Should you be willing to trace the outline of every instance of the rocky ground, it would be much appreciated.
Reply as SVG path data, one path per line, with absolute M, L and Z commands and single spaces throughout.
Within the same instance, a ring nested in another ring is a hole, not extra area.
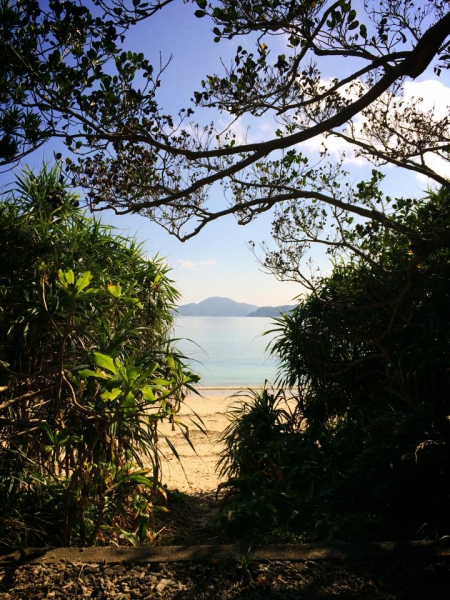
M 194 556 L 192 560 L 181 560 L 176 555 L 174 560 L 142 562 L 124 555 L 120 562 L 116 562 L 102 552 L 92 559 L 80 550 L 64 559 L 47 551 L 45 564 L 24 561 L 20 563 L 0 558 L 0 600 L 76 599 L 123 600 L 236 600 L 240 599 L 319 600 L 448 600 L 450 596 L 450 554 L 445 558 L 414 558 L 402 559 L 387 557 L 381 559 L 365 558 L 357 551 L 358 560 L 347 558 L 281 560 L 275 559 L 267 560 L 257 550 L 243 546 L 222 557 L 200 557 L 197 544 L 217 544 L 222 542 L 214 532 L 203 526 L 204 513 L 215 508 L 214 497 L 206 494 L 194 498 L 181 494 L 176 499 L 172 516 L 159 524 L 162 530 L 160 542 L 170 545 L 190 546 Z M 168 546 L 158 547 L 164 551 Z
M 448 562 L 353 562 L 349 564 L 332 561 L 302 561 L 298 562 L 266 561 L 261 562 L 250 554 L 242 554 L 219 564 L 186 562 L 137 564 L 84 564 L 80 562 L 59 562 L 54 564 L 11 566 L 2 568 L 0 574 L 0 596 L 1 600 L 68 599 L 72 600 L 90 598 L 124 600 L 164 599 L 177 600 L 292 599 L 317 600 L 321 599 L 406 600 L 448 600 L 450 596 L 450 571 Z
M 450 596 L 450 558 L 414 559 L 403 560 L 388 558 L 381 560 L 335 560 L 263 560 L 255 550 L 239 550 L 223 559 L 211 558 L 207 560 L 148 562 L 143 563 L 128 561 L 125 556 L 119 564 L 102 558 L 93 562 L 81 553 L 74 558 L 59 558 L 47 552 L 47 563 L 40 564 L 2 560 L 0 555 L 0 600 L 76 599 L 125 600 L 165 599 L 170 600 L 236 600 L 240 599 L 319 600 L 331 599 L 356 600 L 448 600 Z M 158 525 L 161 532 L 159 543 L 186 546 L 222 543 L 216 533 L 204 527 L 205 516 L 216 509 L 214 495 L 206 493 L 191 497 L 181 493 L 172 498 L 173 510 Z

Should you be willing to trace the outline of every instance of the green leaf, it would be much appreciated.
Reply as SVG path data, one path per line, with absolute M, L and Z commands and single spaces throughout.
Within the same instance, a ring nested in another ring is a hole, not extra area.
M 39 424 L 39 428 L 44 431 L 47 435 L 48 438 L 53 444 L 55 440 L 55 436 L 50 426 L 47 422 L 43 422 Z
M 123 296 L 122 298 L 125 302 L 134 306 L 141 309 L 143 308 L 143 304 L 139 301 L 139 299 L 135 297 Z
M 84 369 L 79 371 L 79 375 L 83 378 L 90 377 L 97 377 L 99 372 L 88 369 Z M 106 376 L 102 376 L 103 379 L 107 379 L 107 377 Z
M 130 483 L 143 485 L 147 487 L 152 487 L 153 485 L 153 480 L 146 477 L 140 474 L 130 474 L 129 479 Z
M 168 354 L 166 360 L 168 365 L 171 370 L 172 371 L 176 371 L 176 366 L 175 361 L 172 355 Z
M 202 18 L 208 14 L 203 10 L 196 10 L 194 13 L 194 15 L 198 18 Z
M 123 391 L 119 388 L 115 388 L 111 391 L 107 390 L 101 394 L 101 397 L 103 401 L 112 401 L 118 398 L 122 392 Z
M 140 541 L 142 542 L 145 538 L 147 534 L 149 522 L 149 515 L 140 515 L 139 525 L 139 529 L 138 533 Z
M 153 388 L 149 386 L 146 386 L 142 388 L 141 389 L 142 396 L 144 401 L 149 402 L 154 402 L 158 399 L 154 396 Z
M 135 398 L 132 392 L 128 392 L 128 393 L 123 401 L 121 405 L 125 409 L 125 413 L 129 414 L 133 412 L 135 412 L 136 407 L 136 403 Z
M 104 368 L 117 375 L 118 373 L 116 366 L 113 359 L 109 356 L 96 352 L 94 352 L 94 360 L 95 364 L 101 368 Z
M 158 367 L 158 364 L 154 363 L 153 363 L 146 368 L 142 375 L 144 376 L 142 377 L 146 379 L 149 378 L 155 372 Z
M 75 284 L 79 292 L 80 291 L 81 291 L 87 287 L 90 283 L 92 279 L 92 275 L 90 271 L 86 271 L 78 278 L 77 279 Z
M 135 534 L 122 529 L 119 529 L 121 536 L 119 537 L 122 537 L 130 542 L 132 546 L 136 547 L 139 546 L 139 539 L 137 535 Z
M 71 269 L 67 269 L 66 272 L 59 268 L 58 273 L 58 277 L 60 285 L 65 289 L 67 289 L 70 285 L 74 285 L 75 280 L 75 276 L 73 271 Z
M 213 17 L 217 19 L 222 19 L 226 18 L 226 11 L 218 7 L 217 7 L 213 9 Z
M 122 289 L 120 284 L 116 284 L 118 285 L 108 285 L 107 289 L 110 294 L 114 297 L 118 299 L 121 298 L 122 294 Z
M 78 373 L 83 379 L 87 377 L 96 377 L 99 379 L 108 379 L 110 378 L 106 375 L 105 375 L 99 371 L 93 371 L 90 369 L 83 369 L 80 371 L 78 371 Z
M 126 368 L 124 375 L 124 379 L 130 384 L 134 383 L 137 378 L 142 374 L 142 368 L 138 367 L 131 366 Z

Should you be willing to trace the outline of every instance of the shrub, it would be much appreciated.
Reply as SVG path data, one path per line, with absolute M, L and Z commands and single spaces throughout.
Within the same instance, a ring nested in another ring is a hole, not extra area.
M 37 175 L 27 170 L 0 204 L 0 381 L 0 480 L 4 543 L 25 544 L 93 544 L 124 540 L 139 544 L 152 537 L 151 526 L 154 510 L 164 510 L 164 494 L 160 479 L 160 452 L 158 442 L 158 424 L 163 418 L 174 421 L 178 407 L 195 377 L 183 369 L 183 360 L 171 343 L 172 313 L 178 294 L 168 276 L 168 268 L 159 258 L 147 260 L 138 244 L 83 214 L 76 198 L 56 168 L 45 166 Z
M 374 258 L 370 264 L 358 257 L 335 265 L 331 276 L 322 279 L 315 294 L 301 300 L 294 311 L 275 320 L 272 351 L 280 360 L 278 384 L 292 388 L 297 408 L 291 415 L 285 411 L 286 401 L 277 404 L 277 411 L 265 411 L 275 436 L 257 439 L 255 426 L 247 425 L 260 419 L 261 403 L 268 393 L 266 389 L 232 414 L 232 421 L 224 437 L 225 449 L 221 457 L 222 472 L 230 476 L 229 486 L 239 493 L 221 521 L 225 527 L 245 514 L 248 525 L 287 526 L 310 539 L 402 539 L 439 537 L 450 533 L 450 425 L 449 416 L 450 312 L 449 248 L 431 254 L 417 269 L 410 265 L 410 250 L 401 238 L 374 232 L 364 242 L 364 251 Z M 416 226 L 425 236 L 445 229 L 450 221 L 450 194 L 444 189 L 424 201 L 416 203 L 403 201 L 405 223 Z M 260 515 L 258 506 L 267 507 L 269 502 L 272 510 L 272 519 Z M 277 423 L 280 412 L 285 416 L 282 427 Z M 265 464 L 260 476 L 258 464 Z

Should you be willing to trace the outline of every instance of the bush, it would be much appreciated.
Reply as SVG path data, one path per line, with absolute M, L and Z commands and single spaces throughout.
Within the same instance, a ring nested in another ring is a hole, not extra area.
M 195 377 L 183 369 L 183 359 L 171 344 L 172 313 L 178 294 L 168 276 L 168 269 L 160 259 L 146 260 L 139 245 L 82 213 L 77 198 L 56 169 L 45 166 L 38 175 L 26 170 L 0 205 L 0 425 L 0 487 L 3 544 L 90 544 L 125 541 L 137 544 L 152 538 L 151 526 L 154 510 L 164 510 L 164 493 L 160 480 L 160 452 L 158 444 L 158 423 L 163 419 L 174 421 L 180 403 Z
M 332 274 L 321 281 L 316 294 L 301 300 L 295 310 L 276 319 L 274 329 L 278 333 L 271 350 L 280 359 L 279 384 L 293 388 L 296 408 L 291 415 L 285 411 L 286 401 L 278 402 L 277 411 L 266 411 L 274 436 L 259 439 L 249 424 L 259 419 L 261 402 L 269 395 L 267 389 L 235 412 L 224 438 L 225 449 L 221 457 L 222 472 L 230 477 L 229 486 L 237 492 L 221 521 L 226 528 L 243 515 L 250 526 L 284 526 L 309 539 L 397 539 L 436 538 L 450 533 L 450 426 L 449 416 L 450 312 L 449 248 L 433 253 L 416 268 L 410 265 L 411 251 L 402 238 L 364 230 L 363 250 L 373 258 L 371 264 L 357 257 L 335 265 Z M 421 202 L 403 201 L 404 222 L 421 230 L 424 236 L 444 230 L 450 222 L 450 194 L 446 189 Z M 272 517 L 262 516 L 257 506 L 271 506 Z M 284 413 L 283 426 L 279 427 L 277 415 Z

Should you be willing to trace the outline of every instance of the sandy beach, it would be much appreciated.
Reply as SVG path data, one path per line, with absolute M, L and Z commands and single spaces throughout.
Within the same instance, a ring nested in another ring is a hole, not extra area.
M 191 395 L 187 397 L 178 415 L 179 420 L 188 425 L 190 438 L 195 448 L 194 452 L 177 427 L 173 432 L 170 424 L 166 423 L 160 425 L 160 433 L 168 437 L 180 456 L 181 463 L 174 455 L 164 440 L 160 438 L 160 447 L 164 452 L 166 458 L 163 462 L 163 482 L 171 489 L 194 494 L 201 492 L 215 491 L 219 482 L 215 469 L 220 449 L 219 440 L 228 423 L 225 413 L 226 409 L 236 398 L 231 397 L 239 390 L 223 389 L 203 389 L 200 396 Z M 201 418 L 207 431 L 207 436 L 203 433 L 192 423 L 191 419 L 195 419 L 195 414 Z

